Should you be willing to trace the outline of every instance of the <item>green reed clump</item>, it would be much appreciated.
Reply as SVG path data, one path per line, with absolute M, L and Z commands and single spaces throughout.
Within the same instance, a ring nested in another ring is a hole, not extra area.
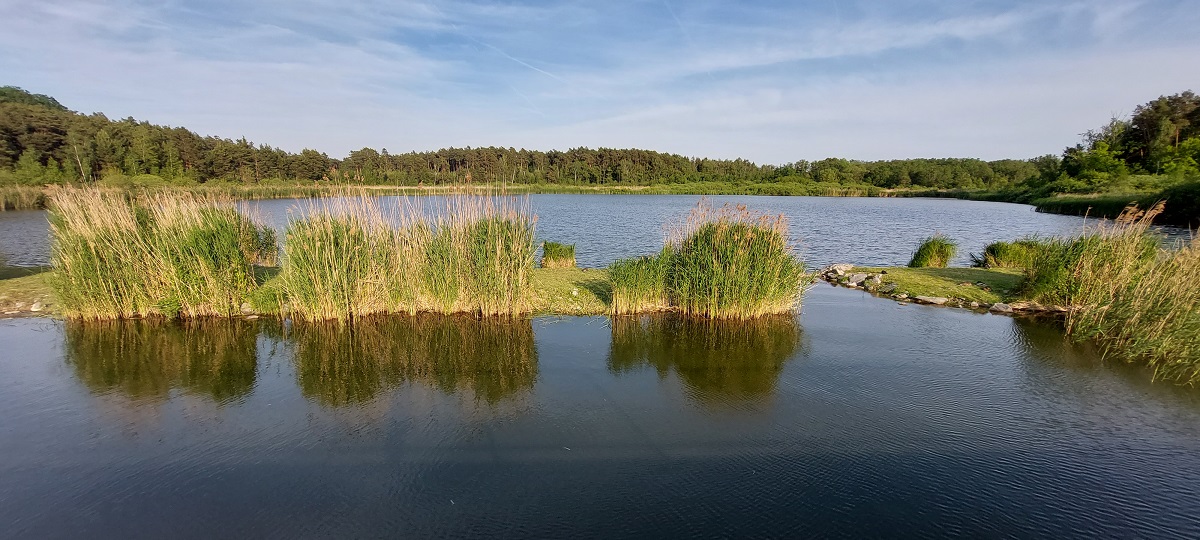
M 0 186 L 0 211 L 13 210 L 40 209 L 46 206 L 47 199 L 44 188 L 37 186 Z
M 543 243 L 543 252 L 541 263 L 541 268 L 572 268 L 576 267 L 575 249 L 575 244 L 564 244 L 548 241 Z
M 256 246 L 265 231 L 237 211 L 233 201 L 198 197 L 189 194 L 155 195 L 138 200 L 116 192 L 93 189 L 54 188 L 50 191 L 51 205 L 52 261 L 56 269 L 54 285 L 62 302 L 64 314 L 70 318 L 107 319 L 158 315 L 195 317 L 233 315 L 254 287 L 253 268 L 260 255 L 257 249 L 250 249 L 241 239 L 251 238 Z
M 668 310 L 670 306 L 667 290 L 666 277 L 673 253 L 669 246 L 657 255 L 645 256 L 618 260 L 608 267 L 608 273 L 612 288 L 611 307 L 612 313 L 617 315 Z
M 1051 245 L 1051 241 L 1034 238 L 1025 238 L 1010 242 L 995 242 L 987 245 L 981 254 L 971 254 L 972 266 L 984 268 L 1009 268 L 1022 269 L 1029 268 L 1040 253 Z
M 1071 306 L 1066 323 L 1067 333 L 1077 338 L 1096 340 L 1111 355 L 1146 361 L 1159 376 L 1190 383 L 1200 380 L 1200 287 L 1200 241 L 1174 249 L 1161 249 L 1159 238 L 1149 232 L 1149 225 L 1163 207 L 1159 205 L 1144 212 L 1131 207 L 1113 224 L 1103 224 L 1078 238 L 1060 241 L 1054 253 L 1039 259 L 1029 275 L 1035 297 Z
M 794 255 L 787 241 L 787 223 L 783 216 L 754 215 L 741 206 L 734 208 L 724 208 L 715 213 L 703 208 L 693 214 L 683 229 L 678 231 L 667 275 L 667 289 L 674 305 L 684 314 L 713 318 L 744 319 L 793 311 L 806 284 L 811 280 L 802 263 Z
M 957 244 L 952 240 L 940 234 L 936 234 L 925 239 L 913 254 L 907 267 L 920 268 L 926 267 L 945 268 L 957 252 Z
M 765 216 L 752 213 L 742 206 L 713 209 L 702 201 L 684 223 L 674 229 L 664 249 L 658 256 L 619 261 L 609 268 L 613 289 L 613 312 L 617 314 L 657 310 L 668 308 L 691 316 L 727 319 L 746 319 L 766 315 L 792 312 L 812 277 L 793 253 L 787 241 L 787 223 L 783 216 Z
M 525 313 L 531 309 L 530 275 L 534 260 L 533 223 L 529 213 L 509 202 L 489 197 L 454 197 L 433 214 L 433 223 L 415 207 L 403 203 L 395 212 L 385 213 L 373 199 L 361 195 L 314 203 L 303 219 L 293 219 L 287 228 L 281 276 L 287 311 L 302 319 L 349 321 L 373 314 L 430 312 L 505 315 Z

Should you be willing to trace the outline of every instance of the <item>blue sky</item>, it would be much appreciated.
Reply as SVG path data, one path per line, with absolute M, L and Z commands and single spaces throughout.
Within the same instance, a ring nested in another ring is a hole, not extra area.
M 184 126 L 206 135 L 249 139 L 295 151 L 309 146 L 339 157 L 365 146 L 400 152 L 455 146 L 507 146 L 546 150 L 576 147 L 638 147 L 684 154 L 777 163 L 834 156 L 868 160 L 915 157 L 1026 158 L 1059 151 L 1079 140 L 1079 134 L 1158 96 L 1200 87 L 1200 9 L 1194 1 L 916 1 L 719 2 L 702 0 L 505 2 L 342 0 L 197 1 L 193 0 L 0 0 L 0 83 L 54 96 L 72 109 Z

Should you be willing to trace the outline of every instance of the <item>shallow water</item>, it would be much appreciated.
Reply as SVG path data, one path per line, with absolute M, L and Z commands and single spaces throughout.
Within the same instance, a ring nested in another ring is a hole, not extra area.
M 1055 326 L 963 311 L 900 304 L 822 285 L 809 294 L 801 316 L 747 324 L 690 323 L 669 318 L 541 318 L 500 322 L 440 317 L 379 319 L 350 329 L 262 320 L 164 325 L 138 322 L 89 325 L 34 319 L 0 321 L 0 523 L 0 537 L 202 537 L 415 536 L 524 537 L 769 536 L 917 536 L 1123 537 L 1200 536 L 1200 395 L 1188 389 L 1151 383 L 1145 371 L 1099 362 L 1092 352 L 1067 344 Z

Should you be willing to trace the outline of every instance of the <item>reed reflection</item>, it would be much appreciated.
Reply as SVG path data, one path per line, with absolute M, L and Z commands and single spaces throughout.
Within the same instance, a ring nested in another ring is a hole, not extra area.
M 793 316 L 767 317 L 744 321 L 723 321 L 688 318 L 665 314 L 634 317 L 615 317 L 612 321 L 612 336 L 608 362 L 610 371 L 620 374 L 651 366 L 663 378 L 673 370 L 683 383 L 687 394 L 702 404 L 714 404 L 735 401 L 758 401 L 768 398 L 774 393 L 778 378 L 785 364 L 801 347 L 801 328 Z
M 220 403 L 243 397 L 254 389 L 257 373 L 256 340 L 258 327 L 251 321 L 221 319 L 216 320 L 167 321 L 163 320 L 71 321 L 64 322 L 66 360 L 73 367 L 77 377 L 91 390 L 98 393 L 118 393 L 133 399 L 165 400 L 172 389 L 182 389 Z
M 291 336 L 300 388 L 305 396 L 324 405 L 339 407 L 368 402 L 384 392 L 409 382 L 427 385 L 450 395 L 465 393 L 491 404 L 533 388 L 537 377 L 538 365 L 532 325 L 530 320 L 497 318 L 477 319 L 470 317 L 424 314 L 416 316 L 392 316 L 358 319 L 351 326 L 326 323 L 300 323 L 293 327 Z

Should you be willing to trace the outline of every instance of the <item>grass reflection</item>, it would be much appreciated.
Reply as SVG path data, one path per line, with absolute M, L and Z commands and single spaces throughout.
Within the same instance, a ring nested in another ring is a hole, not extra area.
M 178 388 L 222 402 L 238 398 L 250 393 L 256 382 L 256 325 L 250 321 L 220 319 L 181 321 L 153 320 L 93 321 L 67 321 L 64 328 L 66 360 L 73 367 L 78 378 L 91 390 L 98 393 L 118 392 L 134 399 L 165 400 L 172 389 Z
M 477 319 L 470 317 L 426 314 L 415 316 L 393 316 L 359 319 L 352 325 L 325 323 L 303 323 L 294 325 L 290 341 L 295 349 L 294 357 L 301 391 L 307 397 L 325 405 L 339 407 L 371 401 L 385 391 L 405 383 L 414 382 L 434 387 L 447 394 L 467 393 L 490 404 L 531 389 L 536 381 L 538 366 L 532 326 L 529 320 L 494 318 Z
M 682 381 L 688 394 L 701 403 L 759 400 L 773 395 L 782 368 L 800 347 L 801 329 L 793 316 L 766 317 L 743 321 L 707 320 L 661 314 L 635 317 L 615 317 L 612 321 L 612 336 L 609 358 L 609 369 L 615 373 L 631 372 L 646 366 L 653 367 L 662 378 L 673 370 Z

